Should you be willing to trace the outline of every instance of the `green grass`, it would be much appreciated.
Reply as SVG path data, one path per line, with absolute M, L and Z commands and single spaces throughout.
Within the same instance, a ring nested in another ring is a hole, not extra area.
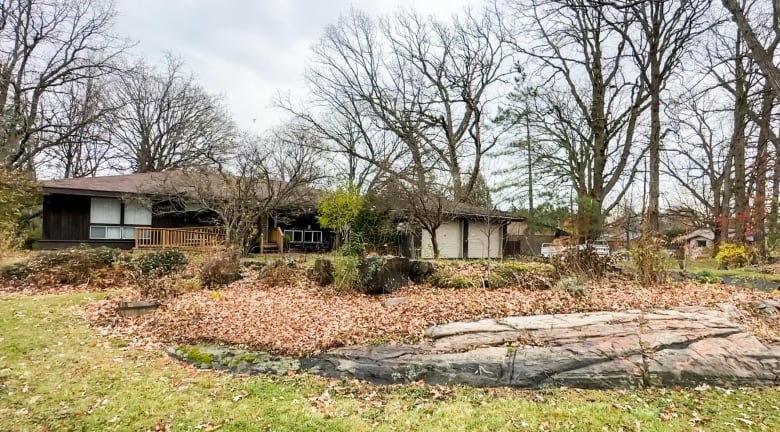
M 686 269 L 691 272 L 695 273 L 699 271 L 705 270 L 715 276 L 721 277 L 724 276 L 748 280 L 760 280 L 780 282 L 780 274 L 768 273 L 764 273 L 754 268 L 749 267 L 736 269 L 720 269 L 718 263 L 712 258 L 707 259 L 691 260 L 686 260 Z
M 171 430 L 202 430 L 221 425 L 220 431 L 307 430 L 359 431 L 364 430 L 600 430 L 685 431 L 780 430 L 780 388 L 740 390 L 705 389 L 701 390 L 587 391 L 564 389 L 541 391 L 493 390 L 409 385 L 383 387 L 349 381 L 336 381 L 305 375 L 279 377 L 259 376 L 236 376 L 186 367 L 156 350 L 128 349 L 126 341 L 101 336 L 81 319 L 83 305 L 98 295 L 72 295 L 0 298 L 0 431 L 89 431 L 98 430 L 147 431 L 159 423 L 170 425 Z

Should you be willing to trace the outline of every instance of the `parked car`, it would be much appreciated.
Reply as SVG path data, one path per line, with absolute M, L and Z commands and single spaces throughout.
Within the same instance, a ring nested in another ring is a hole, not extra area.
M 559 245 L 551 243 L 544 243 L 541 247 L 541 255 L 547 258 L 555 256 L 567 250 L 575 247 L 579 250 L 584 250 L 588 248 L 593 249 L 594 253 L 599 256 L 609 257 L 611 253 L 609 245 L 605 242 L 601 241 L 592 242 L 573 246 Z

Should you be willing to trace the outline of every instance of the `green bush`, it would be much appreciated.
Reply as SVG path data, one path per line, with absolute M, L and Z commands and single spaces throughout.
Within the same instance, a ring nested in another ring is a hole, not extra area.
M 203 287 L 215 287 L 229 284 L 241 278 L 240 269 L 240 265 L 239 254 L 228 252 L 215 255 L 209 258 L 202 264 L 199 275 L 200 283 Z
M 722 282 L 722 279 L 718 276 L 712 271 L 707 269 L 704 269 L 694 274 L 693 278 L 696 282 L 703 283 L 713 283 L 717 284 Z
M 334 258 L 334 285 L 338 291 L 349 291 L 357 288 L 359 281 L 359 272 L 358 267 L 360 261 L 358 257 L 345 255 Z
M 189 263 L 187 257 L 183 252 L 175 250 L 161 250 L 143 254 L 132 258 L 129 265 L 131 269 L 145 276 L 162 276 L 170 274 L 183 268 Z
M 344 245 L 342 249 L 342 254 L 346 256 L 357 257 L 361 257 L 365 255 L 366 249 L 366 244 L 363 239 L 362 235 L 359 233 L 352 233 L 348 240 Z
M 734 243 L 724 243 L 720 245 L 719 250 L 715 258 L 719 265 L 723 268 L 737 268 L 746 266 L 750 261 L 750 254 L 745 246 Z

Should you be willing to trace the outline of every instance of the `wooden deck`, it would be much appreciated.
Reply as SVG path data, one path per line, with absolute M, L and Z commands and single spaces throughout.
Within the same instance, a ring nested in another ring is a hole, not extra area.
M 135 249 L 172 249 L 195 250 L 214 248 L 223 246 L 225 242 L 225 237 L 224 230 L 220 227 L 199 227 L 177 228 L 158 228 L 136 227 L 135 232 Z

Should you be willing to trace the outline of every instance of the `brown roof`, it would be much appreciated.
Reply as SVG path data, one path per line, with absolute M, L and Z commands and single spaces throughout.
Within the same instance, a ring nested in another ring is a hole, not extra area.
M 41 182 L 44 192 L 62 192 L 66 191 L 81 192 L 104 192 L 120 194 L 148 194 L 159 193 L 164 186 L 171 183 L 182 183 L 185 178 L 184 173 L 179 171 L 170 171 L 168 172 L 138 173 L 132 174 L 94 177 L 72 178 L 45 181 Z
M 41 182 L 44 193 L 56 193 L 90 195 L 106 195 L 111 196 L 131 194 L 163 195 L 174 191 L 178 194 L 186 194 L 192 192 L 197 188 L 192 184 L 196 179 L 201 186 L 207 184 L 214 196 L 218 195 L 218 190 L 226 179 L 217 173 L 206 173 L 202 171 L 193 171 L 173 170 L 173 171 L 92 177 L 72 178 L 45 181 Z M 465 203 L 455 203 L 447 200 L 444 204 L 444 211 L 457 217 L 475 218 L 488 217 L 497 219 L 521 221 L 526 219 L 507 212 L 482 207 Z M 315 205 L 321 192 L 312 188 L 307 188 L 296 198 L 301 201 L 306 201 L 308 205 Z M 205 182 L 203 176 L 209 177 Z M 395 209 L 402 212 L 404 209 Z
M 72 178 L 45 181 L 41 182 L 44 194 L 50 194 L 54 193 L 65 194 L 99 196 L 118 196 L 131 194 L 150 195 L 191 195 L 195 197 L 217 197 L 228 193 L 227 184 L 229 175 L 215 171 L 191 170 L 174 170 L 164 172 L 142 173 L 94 177 Z M 318 191 L 312 188 L 300 188 L 295 194 L 288 197 L 293 202 L 287 203 L 299 206 L 316 206 Z M 271 180 L 267 189 L 261 187 L 257 192 L 259 198 L 266 196 L 284 188 L 285 183 L 278 180 Z

